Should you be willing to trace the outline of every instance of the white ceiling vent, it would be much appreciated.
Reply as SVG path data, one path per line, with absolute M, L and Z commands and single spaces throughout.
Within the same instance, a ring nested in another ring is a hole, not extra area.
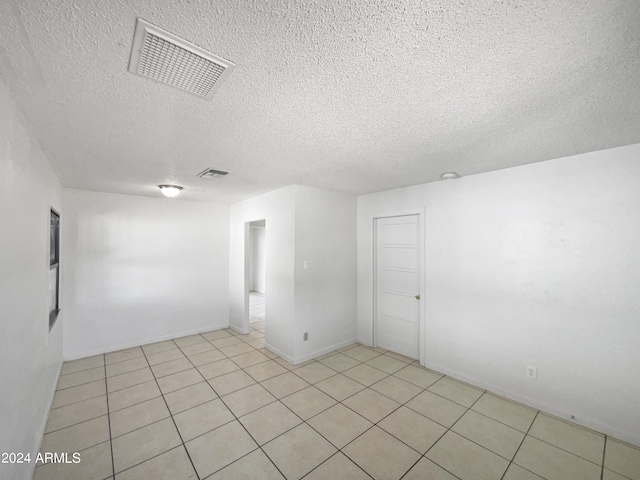
M 202 172 L 197 175 L 197 177 L 208 179 L 210 179 L 219 178 L 227 175 L 231 172 L 208 168 Z
M 211 98 L 220 84 L 233 71 L 234 64 L 151 24 L 141 19 L 137 19 L 132 51 L 129 66 L 129 71 L 138 75 L 162 82 L 193 94 L 207 99 Z

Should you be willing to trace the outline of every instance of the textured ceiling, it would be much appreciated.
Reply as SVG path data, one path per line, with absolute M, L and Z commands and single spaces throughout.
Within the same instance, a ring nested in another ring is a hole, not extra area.
M 178 0 L 156 2 L 149 0 L 5 0 L 0 3 L 0 68 L 4 79 L 66 187 L 158 197 L 157 184 L 175 182 L 186 187 L 180 198 L 230 203 L 292 183 L 357 194 L 434 181 L 446 170 L 468 175 L 595 150 L 640 142 L 640 2 L 633 0 L 507 0 L 499 1 L 299 0 Z M 136 17 L 140 17 L 237 64 L 236 68 L 210 102 L 127 72 Z M 194 177 L 208 166 L 233 172 L 223 179 L 205 180 Z

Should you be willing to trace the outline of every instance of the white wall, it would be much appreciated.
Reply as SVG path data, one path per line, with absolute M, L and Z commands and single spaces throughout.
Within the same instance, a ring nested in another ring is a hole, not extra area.
M 251 226 L 250 240 L 251 244 L 250 282 L 250 290 L 262 293 L 266 293 L 265 288 L 265 227 L 261 227 Z
M 62 229 L 62 241 L 67 259 L 64 272 L 65 295 L 63 305 L 65 311 L 64 354 L 66 360 L 207 330 L 228 326 L 228 296 L 229 206 L 161 198 L 150 198 L 67 189 L 64 194 L 65 219 Z
M 265 219 L 267 227 L 265 239 L 266 284 L 269 290 L 266 300 L 266 321 L 265 343 L 268 348 L 291 361 L 294 357 L 293 331 L 294 319 L 294 296 L 295 212 L 294 208 L 295 186 L 291 185 L 232 205 L 230 211 L 230 261 L 229 265 L 230 323 L 233 328 L 248 333 L 248 300 L 246 296 L 249 286 L 249 256 L 245 256 L 245 248 L 249 243 L 248 239 L 249 229 L 247 222 Z
M 640 445 L 640 383 L 638 379 L 640 321 L 640 144 L 580 155 L 489 173 L 364 196 L 358 199 L 359 288 L 358 335 L 364 343 L 370 342 L 371 299 L 369 269 L 371 254 L 369 215 L 373 213 L 426 206 L 425 286 L 426 330 L 426 365 L 563 417 L 574 415 L 578 422 Z M 538 379 L 534 382 L 525 376 L 526 365 L 538 366 Z
M 295 358 L 298 363 L 353 342 L 356 338 L 357 293 L 356 206 L 356 196 L 297 185 L 295 224 L 296 237 L 295 260 Z M 303 332 L 308 332 L 308 341 L 303 341 Z M 308 268 L 304 269 L 304 260 L 308 260 Z
M 39 448 L 62 362 L 62 326 L 65 310 L 61 312 L 53 329 L 49 333 L 49 283 L 49 214 L 51 206 L 60 213 L 63 224 L 66 219 L 61 203 L 61 188 L 60 183 L 14 102 L 7 87 L 0 77 L 0 223 L 1 227 L 0 242 L 0 378 L 2 389 L 0 396 L 0 452 L 30 452 L 33 459 Z M 13 479 L 31 479 L 35 465 L 31 464 L 0 464 L 0 478 Z

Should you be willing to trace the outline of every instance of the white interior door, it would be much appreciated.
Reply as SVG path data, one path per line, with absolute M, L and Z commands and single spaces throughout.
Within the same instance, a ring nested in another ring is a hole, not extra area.
M 419 294 L 420 290 L 419 255 L 419 215 L 407 215 L 394 217 L 378 218 L 376 222 L 375 282 L 376 314 L 375 325 L 377 346 L 390 350 L 415 359 L 419 359 Z

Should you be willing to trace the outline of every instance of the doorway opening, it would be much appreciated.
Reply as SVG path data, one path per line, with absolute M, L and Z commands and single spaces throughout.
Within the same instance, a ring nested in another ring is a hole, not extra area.
M 423 247 L 421 231 L 422 217 L 418 212 L 373 218 L 373 345 L 419 360 L 424 364 L 424 321 L 421 294 L 423 284 L 421 262 Z
M 247 246 L 248 278 L 246 284 L 248 284 L 248 301 L 249 327 L 250 333 L 255 332 L 256 336 L 264 335 L 266 327 L 266 270 L 265 261 L 266 231 L 266 220 L 257 220 L 249 223 L 249 232 Z

